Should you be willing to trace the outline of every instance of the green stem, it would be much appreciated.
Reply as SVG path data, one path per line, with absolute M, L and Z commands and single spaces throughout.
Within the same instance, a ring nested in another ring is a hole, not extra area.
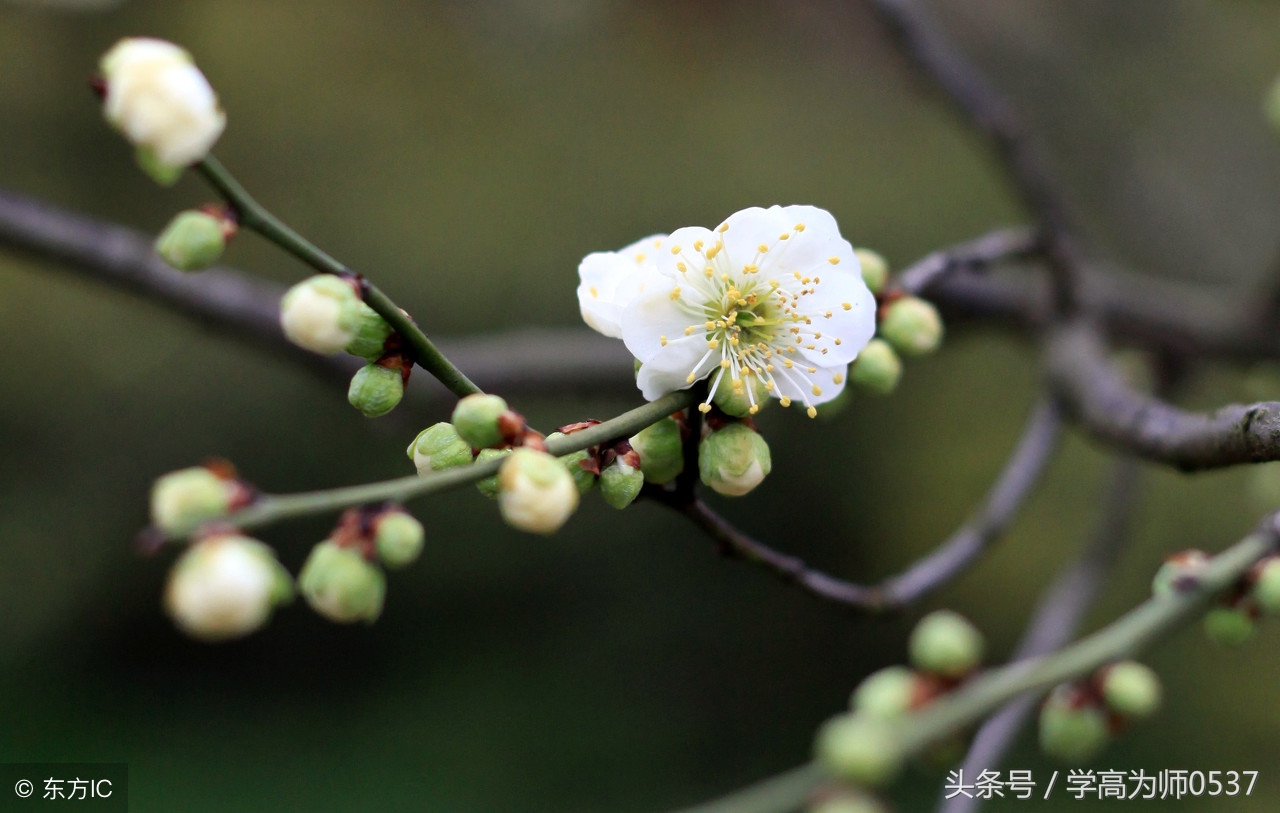
M 1213 558 L 1193 586 L 1172 595 L 1155 596 L 1102 629 L 1068 647 L 1042 657 L 1015 662 L 979 675 L 952 694 L 946 695 L 898 722 L 894 730 L 903 758 L 917 755 L 933 744 L 962 731 L 1024 692 L 1044 691 L 1060 683 L 1089 674 L 1106 663 L 1128 657 L 1202 613 L 1214 597 L 1236 584 L 1258 560 L 1276 550 L 1276 516 L 1271 516 L 1263 527 Z M 803 807 L 809 796 L 832 778 L 812 762 L 712 802 L 687 810 L 682 813 L 787 813 Z
M 411 475 L 395 479 L 347 487 L 285 495 L 262 495 L 250 506 L 219 520 L 219 524 L 240 528 L 256 527 L 295 517 L 340 510 L 351 506 L 388 501 L 401 502 L 472 483 L 495 474 L 503 461 L 496 459 L 422 475 Z M 695 393 L 686 390 L 672 393 L 606 421 L 569 435 L 547 441 L 548 451 L 558 456 L 630 436 L 674 412 L 688 407 L 696 401 Z M 200 528 L 188 528 L 167 535 L 168 540 L 189 537 Z
M 341 274 L 356 274 L 352 270 L 301 236 L 254 199 L 218 160 L 211 153 L 195 167 L 200 173 L 236 211 L 240 225 L 256 232 L 322 273 Z M 364 301 L 376 312 L 404 339 L 416 362 L 459 397 L 482 391 L 472 382 L 441 353 L 418 326 L 383 292 L 364 279 Z

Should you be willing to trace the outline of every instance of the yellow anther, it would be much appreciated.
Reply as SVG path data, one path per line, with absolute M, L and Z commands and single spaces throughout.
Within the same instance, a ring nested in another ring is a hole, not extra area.
M 594 298 L 598 298 L 598 290 L 594 285 L 589 288 L 590 295 Z
M 743 273 L 746 274 L 757 273 L 759 270 L 758 266 L 753 264 L 749 264 L 743 266 Z
M 788 407 L 792 404 L 792 399 L 786 396 L 782 396 L 779 400 L 782 407 Z
M 769 250 L 767 244 L 760 244 L 758 247 L 758 251 L 761 253 L 765 253 Z
M 718 329 L 722 329 L 726 327 L 727 323 L 723 320 L 717 320 L 715 323 L 715 327 Z
M 709 349 L 716 349 L 719 345 L 719 340 L 714 338 L 707 341 L 707 345 Z
M 671 290 L 669 297 L 672 301 L 679 299 L 681 293 L 681 289 L 678 285 Z
M 790 234 L 788 233 L 784 233 L 779 236 L 778 240 L 785 240 L 789 239 Z
M 665 347 L 667 345 L 668 341 L 666 336 L 662 335 L 661 337 L 660 335 L 660 345 Z
M 810 418 L 815 418 L 817 414 L 816 408 L 812 406 L 807 408 L 806 413 Z
M 635 258 L 636 262 L 639 263 L 644 262 L 647 256 L 645 253 L 638 253 Z
M 683 261 L 677 262 L 677 267 L 678 271 L 683 272 L 687 272 L 687 265 Z
M 705 329 L 709 331 L 715 328 L 715 321 L 707 321 L 705 324 Z
M 833 315 L 831 311 L 826 311 L 824 314 L 824 318 L 828 318 L 828 319 L 832 318 Z
M 723 233 L 727 231 L 730 225 L 726 221 L 719 225 L 717 229 L 718 233 Z
M 833 265 L 837 265 L 841 260 L 837 257 L 832 257 L 828 258 L 828 262 Z
M 852 304 L 847 302 L 841 304 L 842 308 L 847 311 L 852 309 Z
M 794 226 L 794 230 L 798 232 L 803 232 L 806 227 L 804 223 L 798 223 Z
M 817 348 L 816 347 L 815 345 L 811 343 L 804 345 L 805 349 L 813 350 Z
M 692 335 L 696 331 L 697 327 L 695 326 L 688 326 L 684 332 L 686 336 Z
M 817 385 L 812 385 L 812 394 L 816 396 L 821 396 L 822 392 L 821 387 Z
M 741 390 L 743 386 L 743 382 L 741 378 L 736 378 L 731 381 L 732 387 L 736 390 Z
M 799 280 L 803 280 L 803 275 L 797 270 L 793 272 L 795 279 Z
M 771 381 L 765 382 L 765 391 L 772 392 L 775 387 L 775 382 Z
M 838 337 L 837 337 L 833 339 L 834 344 L 838 346 L 842 344 L 842 339 Z
M 705 257 L 709 260 L 713 259 L 719 252 L 721 247 L 719 243 L 705 252 Z
M 731 346 L 738 346 L 740 342 L 739 338 L 735 335 L 730 338 L 730 342 Z
M 695 251 L 700 251 L 705 243 L 701 240 L 696 240 L 693 244 Z
M 791 359 L 784 359 L 783 361 L 784 365 L 787 369 L 791 369 L 794 365 Z
M 712 278 L 714 273 L 711 267 L 704 267 L 704 274 L 708 279 Z
M 686 383 L 692 384 L 696 379 L 694 373 L 691 372 L 686 379 Z
M 773 373 L 775 368 L 773 364 L 767 364 L 765 367 L 765 371 L 768 373 Z M 772 387 L 772 381 L 770 385 Z
M 711 405 L 708 403 L 703 403 L 698 406 L 698 411 L 704 414 L 711 412 Z
M 807 372 L 811 374 L 815 374 L 817 372 L 817 368 L 812 366 L 807 368 Z
M 748 411 L 750 415 L 758 414 L 760 407 L 758 404 L 752 404 Z
M 841 384 L 844 380 L 844 375 L 841 373 L 837 373 L 833 375 L 833 384 Z
M 678 255 L 681 251 L 683 247 L 676 245 L 671 247 L 671 253 L 674 255 Z

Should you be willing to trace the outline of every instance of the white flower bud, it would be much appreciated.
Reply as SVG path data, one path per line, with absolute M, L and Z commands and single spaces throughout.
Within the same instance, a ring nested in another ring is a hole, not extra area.
M 503 442 L 503 433 L 499 424 L 500 419 L 508 410 L 508 404 L 500 396 L 478 393 L 462 397 L 456 406 L 451 419 L 459 435 L 474 447 L 479 449 L 495 447 Z
M 577 508 L 579 501 L 578 489 L 562 462 L 549 454 L 518 447 L 502 465 L 498 474 L 499 491 L 498 496 L 500 510 L 507 523 L 516 528 L 533 533 L 550 534 L 559 529 Z
M 180 628 L 192 636 L 209 642 L 244 636 L 262 626 L 268 619 L 274 606 L 292 600 L 292 580 L 267 545 L 240 535 L 224 535 L 205 539 L 189 547 L 175 564 L 169 578 L 164 600 L 166 610 Z
M 202 270 L 211 266 L 220 258 L 226 246 L 226 221 L 206 212 L 191 210 L 179 213 L 160 234 L 155 245 L 156 253 L 169 265 L 177 270 L 188 271 Z
M 167 533 L 185 533 L 206 521 L 226 515 L 240 487 L 233 481 L 222 477 L 204 466 L 184 469 L 169 473 L 159 478 L 152 488 L 150 506 L 152 525 Z
M 339 623 L 350 623 L 362 620 L 372 624 L 381 613 L 385 596 L 385 576 L 379 568 L 365 559 L 358 549 L 351 547 L 341 547 L 331 540 L 326 540 L 315 547 L 308 557 L 298 578 L 298 587 L 309 605 L 326 618 Z
M 614 462 L 603 470 L 600 476 L 601 495 L 609 505 L 617 509 L 624 509 L 635 500 L 643 487 L 644 479 L 642 472 L 632 466 L 622 457 L 618 457 Z
M 400 369 L 395 369 L 379 364 L 368 364 L 354 374 L 349 386 L 348 397 L 349 403 L 367 417 L 374 418 L 382 416 L 393 410 L 403 398 L 404 390 L 404 377 Z
M 672 417 L 666 417 L 629 438 L 629 443 L 640 456 L 641 468 L 645 481 L 656 484 L 664 484 L 672 480 L 682 472 L 684 464 L 681 433 L 679 425 Z
M 425 532 L 421 522 L 403 510 L 393 509 L 381 514 L 373 523 L 374 544 L 380 560 L 389 568 L 401 568 L 413 563 L 419 557 L 424 545 Z
M 169 42 L 144 38 L 128 38 L 122 40 L 103 56 L 99 66 L 105 81 L 104 114 L 108 122 L 138 148 L 140 164 L 162 183 L 175 181 L 183 168 L 203 159 L 223 131 L 226 121 L 213 89 L 185 50 Z
M 719 493 L 728 496 L 741 496 L 753 490 L 771 472 L 771 459 L 768 445 L 758 433 L 743 423 L 733 423 L 711 433 L 699 444 L 699 470 L 702 482 Z
M 311 277 L 291 287 L 282 298 L 280 322 L 286 337 L 296 345 L 321 354 L 334 354 L 342 351 L 355 338 L 360 322 L 360 300 L 350 282 L 335 276 L 322 274 Z
M 471 463 L 473 459 L 470 445 L 460 438 L 452 424 L 445 422 L 440 422 L 422 431 L 408 448 L 407 453 L 420 475 L 433 471 L 437 471 L 452 467 Z
M 879 334 L 902 354 L 913 356 L 927 354 L 937 349 L 941 342 L 943 334 L 943 323 L 935 307 L 925 300 L 909 296 L 896 300 L 887 306 L 879 326 Z

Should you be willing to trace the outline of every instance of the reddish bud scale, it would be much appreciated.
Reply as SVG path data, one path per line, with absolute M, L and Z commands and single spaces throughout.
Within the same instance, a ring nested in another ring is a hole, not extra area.
M 877 322 L 883 321 L 888 307 L 898 300 L 908 297 L 910 295 L 900 288 L 894 287 L 885 288 L 877 297 Z

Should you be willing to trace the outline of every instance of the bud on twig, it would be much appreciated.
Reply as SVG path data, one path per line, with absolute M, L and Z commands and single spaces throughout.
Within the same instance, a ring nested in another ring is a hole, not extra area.
M 182 271 L 194 271 L 206 269 L 216 263 L 225 249 L 229 230 L 234 233 L 234 224 L 209 212 L 200 210 L 190 210 L 179 213 L 160 234 L 155 245 L 155 251 L 169 266 Z
M 360 324 L 362 302 L 350 281 L 333 275 L 321 274 L 309 278 L 291 287 L 282 298 L 280 322 L 286 337 L 299 347 L 323 354 L 341 353 L 355 337 Z
M 166 610 L 180 628 L 191 636 L 208 641 L 218 641 L 247 635 L 266 623 L 274 607 L 292 600 L 292 578 L 276 559 L 273 551 L 261 542 L 236 534 L 208 537 L 191 545 L 176 562 L 169 577 L 164 600 Z
M 422 431 L 408 448 L 407 453 L 420 474 L 472 463 L 473 459 L 470 445 L 461 439 L 453 425 L 445 422 L 440 422 Z
M 982 634 L 967 620 L 958 614 L 948 610 L 938 610 L 924 617 L 917 625 L 910 636 L 909 649 L 912 662 L 917 668 L 948 678 L 959 678 L 967 674 L 980 664 L 985 646 Z
M 771 471 L 771 460 L 768 445 L 758 433 L 743 423 L 732 423 L 710 433 L 700 443 L 698 452 L 699 470 L 702 482 L 719 493 L 728 496 L 741 496 L 753 490 Z
M 935 307 L 927 301 L 907 295 L 888 304 L 884 307 L 878 333 L 902 354 L 911 356 L 922 355 L 932 352 L 940 345 L 943 333 L 942 320 Z
M 385 577 L 380 568 L 369 562 L 356 547 L 342 547 L 332 540 L 326 540 L 313 548 L 298 577 L 298 588 L 310 606 L 326 618 L 339 623 L 362 621 L 373 623 L 381 613 L 385 596 Z
M 402 568 L 416 561 L 420 555 L 424 545 L 425 533 L 422 524 L 414 517 L 399 507 L 395 507 L 383 511 L 372 520 L 373 543 L 378 556 L 384 565 L 390 568 Z
M 501 514 L 508 524 L 518 529 L 539 534 L 550 534 L 562 527 L 578 506 L 579 492 L 563 463 L 547 453 L 518 447 L 502 465 L 498 474 L 498 497 Z
M 880 294 L 888 280 L 890 270 L 888 262 L 878 253 L 862 247 L 853 251 L 860 264 L 862 279 L 873 294 Z
M 647 427 L 629 439 L 629 444 L 640 456 L 640 467 L 646 482 L 661 485 L 675 479 L 683 470 L 684 465 L 681 427 L 673 417 L 665 417 L 651 426 Z
M 479 393 L 462 397 L 455 408 L 451 419 L 460 437 L 473 447 L 482 449 L 495 447 L 510 441 L 505 438 L 501 420 L 509 410 L 507 402 L 499 396 Z

